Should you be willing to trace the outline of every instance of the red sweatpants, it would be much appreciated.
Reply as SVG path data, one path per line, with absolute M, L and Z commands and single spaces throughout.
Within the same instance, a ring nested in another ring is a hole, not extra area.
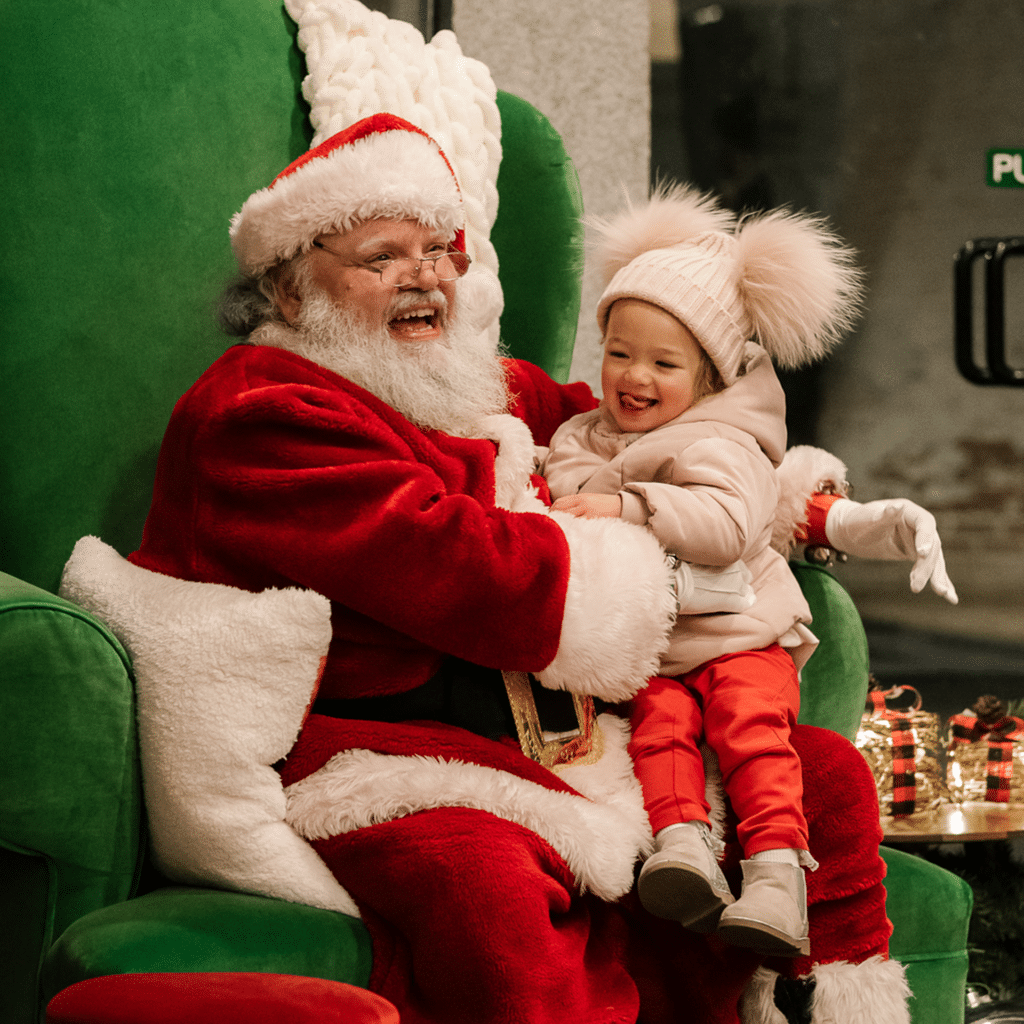
M 704 769 L 699 743 L 704 740 L 718 755 L 724 787 L 739 821 L 737 835 L 745 857 L 774 848 L 808 849 L 807 828 L 802 809 L 802 768 L 789 736 L 799 710 L 799 681 L 793 660 L 775 643 L 765 649 L 721 656 L 676 679 L 656 677 L 631 702 L 632 739 L 630 749 L 653 830 L 689 820 L 708 821 Z

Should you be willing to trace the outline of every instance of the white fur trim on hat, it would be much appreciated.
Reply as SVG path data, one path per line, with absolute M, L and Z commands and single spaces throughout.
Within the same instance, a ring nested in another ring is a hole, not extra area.
M 778 210 L 736 220 L 711 198 L 685 186 L 660 187 L 643 208 L 631 208 L 613 220 L 591 222 L 602 238 L 597 253 L 609 282 L 598 304 L 597 319 L 604 333 L 612 304 L 620 298 L 637 298 L 663 307 L 688 327 L 717 366 L 727 386 L 735 381 L 747 340 L 759 342 L 779 366 L 792 369 L 813 362 L 827 354 L 853 324 L 860 302 L 862 275 L 853 264 L 853 253 L 830 232 L 820 218 Z
M 460 190 L 449 164 L 435 142 L 406 121 L 392 115 L 380 114 L 366 119 L 332 137 L 294 162 L 268 187 L 251 195 L 231 222 L 231 241 L 240 269 L 245 275 L 254 276 L 308 248 L 319 234 L 347 230 L 361 222 L 375 218 L 412 219 L 455 236 L 464 222 Z

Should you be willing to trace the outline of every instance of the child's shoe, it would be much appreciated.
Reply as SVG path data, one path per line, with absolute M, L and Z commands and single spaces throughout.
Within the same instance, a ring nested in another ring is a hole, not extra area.
M 723 909 L 735 900 L 717 863 L 709 828 L 704 822 L 693 821 L 663 830 L 656 836 L 656 852 L 643 864 L 638 881 L 638 893 L 642 905 L 654 916 L 678 921 L 691 930 L 702 933 L 714 932 Z
M 765 955 L 786 956 L 792 957 L 810 954 L 805 881 L 803 868 L 790 864 L 759 860 L 742 860 L 743 877 L 741 897 L 722 912 L 717 934 L 732 945 L 747 947 Z

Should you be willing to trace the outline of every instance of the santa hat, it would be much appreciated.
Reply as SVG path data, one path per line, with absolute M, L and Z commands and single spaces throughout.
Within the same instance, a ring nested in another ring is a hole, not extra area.
M 658 189 L 645 206 L 631 209 L 611 220 L 592 223 L 602 237 L 598 249 L 607 285 L 598 305 L 597 320 L 604 333 L 612 304 L 620 298 L 638 298 L 663 308 L 687 326 L 715 364 L 728 387 L 739 374 L 746 342 L 752 340 L 762 345 L 777 364 L 787 369 L 806 365 L 826 355 L 852 325 L 860 302 L 861 274 L 853 264 L 853 254 L 817 218 L 779 210 L 738 219 L 709 196 L 679 185 Z
M 241 272 L 256 277 L 274 265 L 310 247 L 317 235 L 337 231 L 343 232 L 362 222 L 373 218 L 414 219 L 429 227 L 451 233 L 456 247 L 464 250 L 464 216 L 462 198 L 452 167 L 436 142 L 425 132 L 395 114 L 381 113 L 364 118 L 303 154 L 276 177 L 270 186 L 251 195 L 231 221 L 231 242 Z

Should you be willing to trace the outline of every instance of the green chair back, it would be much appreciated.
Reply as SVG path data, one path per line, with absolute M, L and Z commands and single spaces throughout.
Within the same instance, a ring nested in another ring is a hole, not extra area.
M 169 0 L 140 11 L 117 0 L 60 0 L 45 7 L 7 3 L 0 47 L 5 84 L 0 105 L 6 130 L 2 161 L 0 272 L 5 304 L 0 340 L 0 488 L 5 511 L 0 524 L 0 569 L 52 592 L 76 540 L 94 533 L 125 555 L 137 547 L 148 506 L 160 440 L 175 401 L 229 343 L 215 326 L 212 306 L 234 268 L 226 228 L 244 199 L 307 148 L 311 134 L 300 88 L 306 65 L 280 0 Z M 501 334 L 512 353 L 532 359 L 561 380 L 567 375 L 579 310 L 580 200 L 575 173 L 555 130 L 533 107 L 514 96 L 500 94 L 505 156 L 499 181 L 500 210 L 493 234 L 507 296 Z

